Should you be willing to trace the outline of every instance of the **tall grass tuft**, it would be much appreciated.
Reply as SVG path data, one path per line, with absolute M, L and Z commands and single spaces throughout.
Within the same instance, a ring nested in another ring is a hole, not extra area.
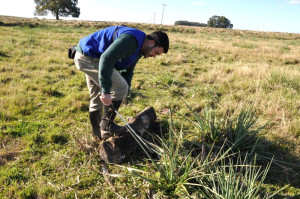
M 257 136 L 258 133 L 265 128 L 267 124 L 266 124 L 259 126 L 257 125 L 258 121 L 258 117 L 257 119 L 255 112 L 252 109 L 251 107 L 247 109 L 242 109 L 238 116 L 233 118 L 231 121 L 230 119 L 227 125 L 226 124 L 225 135 L 226 139 L 233 151 L 250 152 L 251 154 L 255 151 L 257 144 L 259 140 Z
M 192 113 L 195 119 L 186 118 L 191 124 L 195 126 L 197 130 L 196 135 L 203 137 L 204 141 L 211 144 L 215 142 L 218 144 L 226 143 L 227 149 L 230 148 L 234 152 L 241 152 L 245 154 L 248 153 L 253 154 L 259 141 L 257 134 L 261 131 L 266 127 L 267 123 L 262 125 L 258 125 L 258 118 L 252 106 L 250 106 L 247 108 L 243 108 L 237 115 L 227 116 L 224 118 L 219 116 L 213 112 L 212 108 L 208 108 L 206 107 L 201 115 L 192 110 L 192 108 L 187 104 L 186 104 L 189 109 Z
M 210 187 L 205 189 L 196 190 L 198 194 L 199 198 L 216 199 L 249 199 L 268 198 L 272 198 L 276 193 L 269 195 L 262 192 L 262 186 L 270 167 L 271 161 L 264 170 L 261 166 L 256 166 L 256 158 L 252 161 L 248 163 L 248 158 L 246 157 L 243 159 L 239 154 L 237 160 L 231 158 L 227 158 L 225 162 L 223 158 L 220 163 L 220 164 L 210 169 L 214 172 L 213 178 L 209 178 L 203 186 Z

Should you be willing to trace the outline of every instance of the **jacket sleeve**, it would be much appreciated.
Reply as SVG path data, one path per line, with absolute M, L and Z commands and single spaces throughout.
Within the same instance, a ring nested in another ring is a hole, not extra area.
M 99 83 L 101 87 L 102 91 L 101 92 L 109 95 L 112 84 L 112 80 L 111 78 L 114 67 L 117 61 L 125 58 L 130 56 L 135 53 L 138 47 L 138 43 L 134 37 L 128 34 L 123 34 L 112 43 L 101 56 L 100 58 L 99 65 Z M 132 73 L 131 77 L 132 79 L 133 72 L 133 68 L 131 74 Z M 127 79 L 123 76 L 126 80 L 127 82 Z

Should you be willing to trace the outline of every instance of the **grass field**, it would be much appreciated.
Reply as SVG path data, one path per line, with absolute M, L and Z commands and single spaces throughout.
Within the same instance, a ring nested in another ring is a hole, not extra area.
M 271 198 L 298 198 L 300 193 L 300 34 L 278 33 L 190 27 L 164 26 L 145 24 L 125 24 L 128 26 L 138 28 L 148 33 L 158 29 L 166 30 L 170 39 L 170 49 L 168 54 L 155 58 L 141 59 L 136 67 L 130 96 L 119 112 L 126 118 L 134 116 L 148 106 L 153 106 L 165 131 L 166 137 L 162 142 L 174 149 L 182 149 L 180 142 L 187 141 L 221 146 L 231 132 L 237 132 L 241 120 L 244 132 L 252 134 L 250 138 L 256 142 L 255 151 L 258 159 L 254 162 L 252 157 L 241 163 L 260 166 L 268 171 L 259 191 L 257 198 L 267 197 L 279 190 L 285 188 Z M 82 142 L 95 149 L 88 117 L 89 96 L 83 73 L 77 70 L 73 61 L 67 57 L 67 49 L 72 45 L 76 45 L 81 38 L 101 28 L 122 23 L 30 19 L 0 16 L 0 114 L 1 118 L 0 147 L 0 198 L 147 198 L 153 190 L 156 194 L 156 198 L 209 198 L 195 188 L 181 189 L 196 182 L 187 180 L 182 184 L 178 181 L 166 182 L 155 165 L 149 161 L 135 157 L 128 157 L 123 165 L 107 165 L 110 174 L 125 175 L 116 177 L 103 175 L 98 153 L 81 146 Z M 234 164 L 231 159 L 228 164 L 210 160 L 222 156 L 208 154 L 204 161 L 193 165 L 193 169 L 201 168 L 205 174 L 207 164 L 216 166 L 212 173 L 224 174 L 223 178 L 206 177 L 193 179 L 204 188 L 205 178 L 213 179 L 209 187 L 220 186 L 223 179 L 232 176 L 237 168 L 220 169 Z M 182 165 L 192 157 L 175 152 L 175 156 L 162 155 L 167 163 L 174 158 L 174 165 L 183 160 Z M 143 173 L 148 177 L 152 175 L 160 186 L 156 186 L 143 178 L 132 175 L 131 168 Z M 235 152 L 251 153 L 253 142 L 248 152 L 248 142 L 240 142 Z M 237 198 L 234 191 L 232 195 L 221 194 L 217 188 L 212 192 L 219 196 L 214 198 Z M 168 138 L 174 138 L 179 145 L 168 143 Z M 260 186 L 261 175 L 255 181 L 255 186 Z M 273 162 L 268 170 L 267 164 L 273 157 Z M 244 126 L 249 120 L 249 130 Z M 173 113 L 171 122 L 169 111 Z

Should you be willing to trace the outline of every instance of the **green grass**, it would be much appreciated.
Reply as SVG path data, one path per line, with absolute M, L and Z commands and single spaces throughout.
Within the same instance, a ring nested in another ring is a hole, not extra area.
M 170 38 L 170 52 L 157 58 L 141 59 L 136 67 L 130 96 L 120 109 L 120 113 L 126 118 L 134 116 L 149 105 L 154 107 L 158 116 L 158 121 L 162 123 L 163 143 L 161 150 L 162 162 L 153 162 L 131 156 L 122 166 L 108 165 L 108 173 L 130 176 L 124 177 L 109 178 L 110 184 L 102 171 L 102 164 L 95 149 L 97 145 L 92 141 L 91 129 L 88 118 L 89 95 L 83 73 L 77 70 L 72 60 L 67 58 L 67 48 L 78 43 L 79 39 L 99 29 L 114 24 L 107 22 L 63 21 L 16 18 L 0 16 L 0 115 L 1 119 L 0 134 L 0 198 L 114 198 L 118 197 L 139 198 L 146 198 L 150 190 L 158 197 L 187 197 L 187 193 L 192 197 L 202 197 L 206 194 L 228 195 L 247 190 L 234 183 L 250 178 L 257 183 L 247 188 L 259 189 L 259 195 L 263 198 L 265 193 L 275 193 L 284 187 L 274 198 L 296 197 L 300 194 L 299 179 L 300 142 L 299 133 L 300 69 L 299 65 L 300 41 L 300 34 L 274 33 L 205 28 L 151 25 L 147 24 L 126 24 L 141 29 L 147 33 L 160 29 L 167 31 Z M 214 151 L 210 158 L 197 162 L 181 143 L 182 139 L 199 147 L 195 152 Z M 210 163 L 216 155 L 215 147 L 222 147 L 227 154 L 235 158 L 221 161 L 209 170 L 198 165 L 205 160 Z M 190 171 L 197 172 L 206 170 L 203 175 L 211 176 L 205 180 L 189 178 Z M 254 173 L 250 174 L 246 167 L 226 167 L 228 162 L 247 165 L 252 168 Z M 211 188 L 207 192 L 189 185 L 197 183 Z M 263 182 L 254 176 L 255 172 L 261 173 L 267 172 Z M 173 112 L 172 122 L 166 111 L 171 108 Z M 168 140 L 174 131 L 173 139 L 179 139 L 176 143 Z M 152 177 L 156 185 L 147 181 L 145 177 Z M 133 176 L 131 171 L 135 171 L 144 178 Z M 229 191 L 223 187 L 229 186 L 237 188 Z M 223 180 L 229 175 L 233 181 Z M 135 169 L 126 171 L 125 167 Z M 256 162 L 252 159 L 256 153 Z M 267 167 L 273 157 L 273 163 Z M 221 174 L 214 175 L 208 172 Z

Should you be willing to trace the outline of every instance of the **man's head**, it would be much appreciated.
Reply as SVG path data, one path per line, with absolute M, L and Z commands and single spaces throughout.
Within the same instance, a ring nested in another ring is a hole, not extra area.
M 163 53 L 167 53 L 169 48 L 169 41 L 168 36 L 165 32 L 161 31 L 155 31 L 148 35 L 147 35 L 144 43 L 141 50 L 145 58 L 150 57 L 155 57 Z

